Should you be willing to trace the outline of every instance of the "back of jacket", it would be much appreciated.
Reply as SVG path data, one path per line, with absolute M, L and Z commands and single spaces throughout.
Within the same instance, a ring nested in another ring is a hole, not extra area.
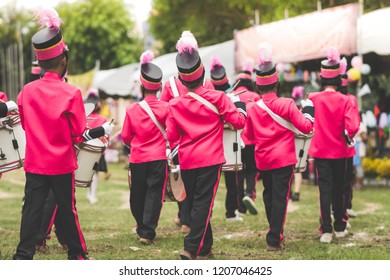
M 296 158 L 294 138 L 295 139 L 294 133 L 278 123 L 263 109 L 255 103 L 248 107 L 248 118 L 244 133 L 244 136 L 251 141 L 255 141 L 255 157 L 258 170 L 269 170 L 295 164 L 297 162 Z M 298 109 L 293 100 L 289 98 L 278 98 L 276 93 L 268 93 L 262 95 L 263 101 L 271 111 L 290 122 L 299 130 L 304 133 L 309 133 L 313 127 L 313 123 L 304 117 L 302 113 Z
M 220 116 L 209 108 L 189 95 L 185 95 L 170 101 L 167 122 L 167 138 L 172 147 L 180 140 L 179 155 L 180 169 L 191 169 L 221 164 L 226 162 L 223 149 L 223 129 L 224 121 L 233 125 L 234 128 L 239 129 L 243 128 L 245 124 L 245 118 L 243 114 L 239 113 L 237 109 L 224 92 L 199 87 L 194 92 L 213 104 L 218 109 Z
M 21 91 L 18 97 L 18 104 L 22 125 L 26 134 L 26 146 L 25 163 L 24 168 L 26 172 L 47 175 L 53 175 L 64 174 L 72 172 L 77 168 L 76 153 L 73 144 L 83 141 L 81 137 L 86 127 L 86 119 L 84 105 L 81 93 L 79 89 L 64 82 L 60 76 L 53 72 L 46 72 L 43 78 L 32 82 L 26 85 Z
M 336 91 L 324 91 L 320 92 L 312 93 L 307 97 L 313 102 L 316 112 L 314 129 L 315 127 L 315 132 L 309 151 L 309 155 L 316 158 L 335 159 L 345 158 L 347 155 L 347 146 L 344 134 L 344 130 L 347 130 L 350 138 L 352 139 L 359 129 L 359 121 L 348 96 Z

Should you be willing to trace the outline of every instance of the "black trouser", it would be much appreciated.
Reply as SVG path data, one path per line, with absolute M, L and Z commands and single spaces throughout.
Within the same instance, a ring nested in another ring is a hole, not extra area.
M 130 205 L 131 211 L 137 223 L 137 234 L 142 238 L 153 240 L 156 235 L 156 231 L 164 198 L 168 173 L 168 167 L 166 159 L 141 163 L 130 163 L 131 177 Z
M 254 148 L 255 150 L 255 145 L 246 145 L 244 149 L 241 150 L 242 160 L 244 167 L 243 171 L 238 173 L 238 203 L 239 201 L 238 208 L 239 212 L 244 213 L 247 211 L 246 206 L 243 204 L 242 200 L 244 196 L 248 196 L 254 200 L 256 196 L 256 185 L 259 175 L 259 171 L 256 166 Z M 246 188 L 243 187 L 246 182 Z
M 352 187 L 353 183 L 354 176 L 353 171 L 353 157 L 348 157 L 350 158 L 346 158 L 346 173 L 345 192 L 344 196 L 345 202 L 344 200 L 345 209 L 352 209 L 352 205 L 353 191 Z M 348 214 L 346 210 L 345 213 L 344 217 L 347 221 L 349 219 Z
M 238 208 L 239 203 L 238 190 L 238 173 L 240 173 L 244 171 L 240 171 L 238 172 L 222 172 L 224 173 L 226 189 L 225 210 L 226 208 L 226 218 L 231 218 L 236 216 L 235 212 Z
M 74 173 L 59 175 L 44 175 L 34 174 L 26 172 L 25 201 L 23 206 L 20 233 L 20 241 L 13 259 L 32 259 L 35 253 L 36 238 L 41 224 L 44 205 L 45 205 L 49 190 L 53 191 L 56 200 L 58 204 L 57 215 L 61 221 L 59 230 L 64 234 L 65 241 L 69 248 L 68 257 L 74 257 L 85 253 L 87 249 L 86 245 L 79 223 L 76 206 L 74 176 Z
M 320 229 L 322 233 L 332 233 L 333 229 L 332 230 L 331 210 L 333 210 L 334 218 L 334 231 L 344 231 L 346 227 L 346 222 L 343 218 L 346 210 L 345 205 L 344 198 L 346 175 L 346 158 L 338 159 L 323 159 L 315 158 L 316 170 L 320 196 L 320 207 L 321 215 L 320 220 L 321 222 Z
M 58 207 L 53 191 L 49 189 L 49 192 L 43 211 L 42 219 L 40 228 L 37 237 L 36 245 L 43 245 L 51 231 L 53 224 L 55 224 L 56 228 L 55 233 L 59 242 L 62 245 L 66 244 L 63 235 L 58 228 L 61 228 L 60 220 L 57 216 L 57 211 Z
M 273 246 L 277 246 L 283 241 L 283 230 L 287 212 L 287 208 L 291 189 L 291 184 L 294 172 L 294 165 L 284 167 L 270 170 L 260 170 L 263 181 L 264 188 L 263 195 L 263 199 L 268 222 L 269 224 L 269 230 L 266 237 L 267 244 Z
M 185 186 L 187 197 L 186 199 L 191 211 L 190 233 L 184 238 L 184 249 L 193 254 L 202 256 L 209 253 L 213 244 L 213 238 L 210 220 L 215 197 L 217 192 L 221 171 L 222 165 L 215 165 L 207 167 L 185 170 L 181 170 L 182 179 Z

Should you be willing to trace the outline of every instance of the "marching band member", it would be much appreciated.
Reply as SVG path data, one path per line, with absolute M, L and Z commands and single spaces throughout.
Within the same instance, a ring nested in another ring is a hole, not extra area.
M 335 238 L 342 238 L 347 236 L 346 222 L 343 218 L 345 213 L 344 200 L 345 177 L 347 146 L 359 128 L 359 123 L 348 96 L 340 93 L 337 90 L 341 83 L 340 76 L 340 55 L 337 49 L 333 48 L 329 48 L 327 54 L 327 59 L 321 62 L 321 83 L 324 91 L 309 94 L 308 99 L 312 101 L 318 113 L 316 119 L 314 127 L 315 131 L 309 150 L 309 155 L 315 159 L 316 170 L 319 189 L 320 205 L 320 230 L 322 234 L 320 241 L 322 243 L 330 243 L 332 240 L 332 233 L 334 229 Z M 334 222 L 332 228 L 331 207 L 334 214 Z
M 293 132 L 276 122 L 267 111 L 258 106 L 258 102 L 248 107 L 248 117 L 245 129 L 244 134 L 249 140 L 255 141 L 255 158 L 257 167 L 260 171 L 263 181 L 264 188 L 263 197 L 269 228 L 266 236 L 266 240 L 269 251 L 284 249 L 284 239 L 283 232 L 292 181 L 294 170 L 294 166 L 297 162 L 295 151 L 294 136 Z M 303 110 L 303 114 L 299 111 L 292 99 L 288 98 L 278 98 L 277 94 L 279 86 L 278 75 L 276 71 L 275 65 L 272 61 L 272 50 L 266 45 L 262 45 L 259 51 L 260 56 L 259 63 L 259 68 L 256 72 L 256 83 L 257 89 L 264 103 L 275 114 L 290 122 L 299 130 L 304 133 L 308 133 L 313 129 L 314 115 L 314 107 L 309 103 Z
M 156 231 L 164 198 L 168 173 L 168 168 L 166 152 L 166 141 L 164 136 L 165 130 L 165 123 L 167 115 L 167 102 L 161 101 L 157 99 L 156 94 L 161 88 L 162 72 L 160 68 L 154 64 L 150 62 L 153 58 L 153 52 L 147 51 L 141 55 L 141 90 L 144 101 L 134 103 L 128 106 L 126 110 L 126 114 L 122 131 L 122 136 L 124 144 L 130 147 L 129 167 L 131 175 L 130 207 L 137 224 L 136 231 L 140 238 L 140 242 L 145 245 L 152 244 L 156 235 Z
M 90 128 L 95 128 L 107 122 L 107 118 L 99 114 L 100 108 L 101 106 L 100 101 L 99 94 L 97 89 L 90 89 L 86 98 L 85 103 L 91 103 L 95 105 L 93 112 L 87 117 L 87 126 Z M 98 172 L 101 171 L 105 172 L 106 177 L 109 175 L 106 162 L 104 152 L 99 161 L 97 169 L 95 170 L 90 188 L 88 188 L 87 197 L 90 203 L 93 204 L 97 203 L 96 191 L 98 186 L 99 180 Z
M 112 124 L 106 123 L 96 129 L 86 130 L 86 119 L 82 96 L 80 90 L 64 82 L 63 77 L 66 73 L 68 62 L 68 50 L 59 28 L 61 21 L 55 9 L 43 9 L 36 12 L 36 16 L 41 26 L 46 28 L 40 30 L 32 37 L 32 41 L 39 65 L 45 72 L 44 77 L 24 86 L 18 96 L 18 104 L 21 122 L 26 135 L 26 152 L 24 168 L 26 174 L 25 201 L 22 211 L 20 234 L 20 241 L 13 259 L 18 260 L 33 259 L 37 234 L 42 218 L 42 212 L 49 190 L 52 190 L 58 205 L 57 216 L 61 221 L 61 231 L 64 235 L 65 241 L 68 246 L 68 259 L 77 260 L 88 260 L 86 244 L 80 226 L 75 201 L 75 191 L 74 172 L 77 167 L 75 144 L 111 133 L 113 128 Z
M 352 188 L 353 182 L 353 158 L 356 153 L 355 147 L 353 146 L 347 148 L 346 159 L 346 171 L 345 194 L 344 196 L 345 202 L 344 204 L 346 209 L 345 213 L 344 218 L 347 222 L 347 227 L 351 226 L 350 225 L 349 220 L 350 213 L 355 214 L 355 213 L 352 209 L 352 200 L 353 192 Z M 340 72 L 341 84 L 339 90 L 341 93 L 347 95 L 351 103 L 354 113 L 355 111 L 356 117 L 360 125 L 360 116 L 357 102 L 356 97 L 352 94 L 348 93 L 348 77 L 346 73 L 347 67 L 347 62 L 345 56 L 340 62 Z
M 187 196 L 186 200 L 190 208 L 190 232 L 184 239 L 184 249 L 180 254 L 180 258 L 185 260 L 206 259 L 211 255 L 213 240 L 210 218 L 219 182 L 222 165 L 225 161 L 222 142 L 223 130 L 223 121 L 232 124 L 235 129 L 243 129 L 245 122 L 245 103 L 237 102 L 238 110 L 223 92 L 209 89 L 202 86 L 205 71 L 197 49 L 197 44 L 195 39 L 184 31 L 177 44 L 178 53 L 176 57 L 176 62 L 179 72 L 179 80 L 187 87 L 189 94 L 171 100 L 168 107 L 167 128 L 167 139 L 172 146 L 179 142 L 179 154 L 181 173 Z M 233 101 L 238 101 L 232 96 Z
M 164 85 L 161 93 L 160 100 L 168 102 L 172 99 L 177 97 L 182 96 L 188 93 L 188 89 L 184 86 L 179 78 L 172 76 L 166 81 Z M 175 224 L 181 227 L 181 233 L 188 234 L 190 230 L 190 217 L 189 208 L 187 204 L 185 198 L 183 202 L 178 202 L 178 206 L 179 210 L 177 215 L 174 219 Z M 214 89 L 214 88 L 211 82 L 204 79 L 205 87 L 210 89 Z M 196 41 L 194 35 L 189 31 L 184 31 L 181 35 L 190 36 Z M 174 164 L 179 164 L 178 155 L 173 158 Z M 173 146 L 173 147 L 177 146 L 177 143 Z
M 255 160 L 255 141 L 247 139 L 244 133 L 241 133 L 241 138 L 245 146 L 241 151 L 244 168 L 242 172 L 238 172 L 238 212 L 244 214 L 248 210 L 250 214 L 255 215 L 258 213 L 254 200 L 256 196 L 256 189 L 255 189 L 259 175 Z M 257 93 L 252 79 L 253 67 L 253 60 L 248 60 L 241 71 L 237 74 L 235 87 L 231 94 L 237 94 L 241 101 L 242 101 L 248 106 L 252 102 L 256 102 L 261 99 L 258 93 Z M 243 187 L 246 182 L 246 188 Z
M 30 82 L 34 81 L 41 78 L 43 75 L 42 71 L 38 63 L 38 61 L 33 61 L 30 75 Z
M 238 209 L 238 195 L 237 191 L 238 189 L 237 185 L 238 177 L 238 172 L 230 171 L 224 172 L 226 189 L 225 207 L 226 211 L 225 214 L 227 222 L 236 221 L 242 222 L 244 219 L 235 213 Z M 214 89 L 225 92 L 230 88 L 230 84 L 226 75 L 226 70 L 217 57 L 211 57 L 210 68 L 210 80 L 214 87 Z

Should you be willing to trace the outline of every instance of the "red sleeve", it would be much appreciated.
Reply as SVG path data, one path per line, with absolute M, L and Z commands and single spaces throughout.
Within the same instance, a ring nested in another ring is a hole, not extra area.
M 70 105 L 68 109 L 68 117 L 70 125 L 71 133 L 73 140 L 74 143 L 78 143 L 83 142 L 83 140 L 82 135 L 86 128 L 86 115 L 83 101 L 81 93 L 80 89 L 79 91 L 78 89 L 70 103 Z
M 175 120 L 172 115 L 171 109 L 168 105 L 168 113 L 166 121 L 166 128 L 167 130 L 166 137 L 169 143 L 172 148 L 176 146 L 174 145 L 177 145 L 180 139 L 181 135 L 181 133 Z
M 345 128 L 347 131 L 349 137 L 352 138 L 353 138 L 356 133 L 358 132 L 360 124 L 360 122 L 359 118 L 356 117 L 356 110 L 350 100 L 348 100 L 348 102 L 346 104 L 346 110 L 344 116 L 344 122 Z
M 224 121 L 230 124 L 236 129 L 240 129 L 244 128 L 245 124 L 246 118 L 244 115 L 239 112 L 235 106 L 225 94 L 221 94 L 221 96 L 218 101 L 218 110 L 222 117 Z
M 122 129 L 121 135 L 122 137 L 123 143 L 129 147 L 131 147 L 131 142 L 133 138 L 133 131 L 129 115 L 129 107 L 126 111 L 126 113 L 124 123 Z
M 172 91 L 170 86 L 169 79 L 164 85 L 159 100 L 167 102 L 169 102 L 170 99 L 172 99 L 172 95 L 171 93 Z

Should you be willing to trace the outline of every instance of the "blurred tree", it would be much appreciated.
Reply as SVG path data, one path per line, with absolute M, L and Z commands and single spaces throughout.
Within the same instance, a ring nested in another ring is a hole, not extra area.
M 15 2 L 0 9 L 0 89 L 6 92 L 9 99 L 15 100 L 22 86 L 28 81 L 31 68 L 32 55 L 31 36 L 37 31 L 37 27 L 31 21 L 31 15 L 26 12 L 26 10 L 17 10 Z
M 69 73 L 74 74 L 82 73 L 93 68 L 95 65 L 96 60 L 100 60 L 100 69 L 106 69 L 118 67 L 133 62 L 137 62 L 143 50 L 143 46 L 140 38 L 135 34 L 134 29 L 135 24 L 130 15 L 123 0 L 83 0 L 70 3 L 60 3 L 57 10 L 64 23 L 62 25 L 61 29 L 70 51 L 70 56 Z
M 225 41 L 233 38 L 234 31 L 246 28 L 258 23 L 262 24 L 284 19 L 286 16 L 292 17 L 307 13 L 312 12 L 317 10 L 317 1 L 297 0 L 248 0 L 244 1 L 240 0 L 221 0 L 217 1 L 209 0 L 190 1 L 182 0 L 153 0 L 151 14 L 149 20 L 151 26 L 151 30 L 156 39 L 162 43 L 161 53 L 174 52 L 176 43 L 183 30 L 189 30 L 196 36 L 199 46 L 205 46 Z M 321 0 L 322 9 L 356 2 L 356 0 Z M 384 2 L 389 0 L 365 0 L 364 4 L 365 12 L 384 7 Z M 258 16 L 258 22 L 256 22 L 256 13 Z

